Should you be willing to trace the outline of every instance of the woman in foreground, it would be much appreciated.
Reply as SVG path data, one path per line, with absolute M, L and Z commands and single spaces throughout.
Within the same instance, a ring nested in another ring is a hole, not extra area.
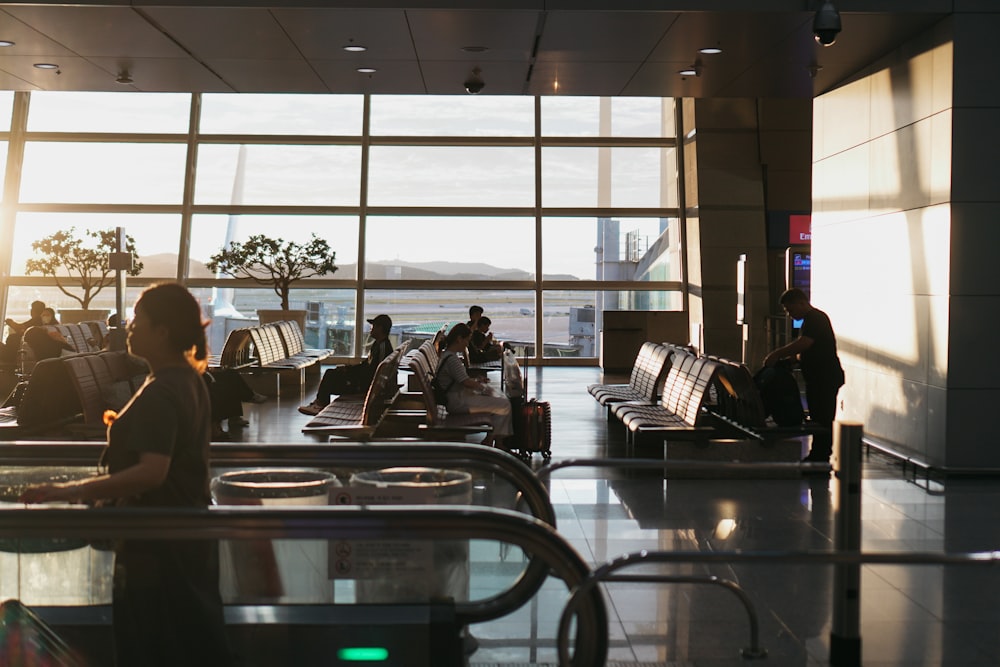
M 108 416 L 108 445 L 102 458 L 107 473 L 80 481 L 30 486 L 20 497 L 24 503 L 53 501 L 76 502 L 113 501 L 104 503 L 127 507 L 183 507 L 206 508 L 210 503 L 208 454 L 211 429 L 211 405 L 202 375 L 207 357 L 205 334 L 199 304 L 180 284 L 168 283 L 148 287 L 135 304 L 135 315 L 128 327 L 128 351 L 146 360 L 151 371 L 145 383 L 118 414 Z M 231 665 L 219 589 L 219 561 L 216 541 L 133 540 L 119 543 L 115 551 L 113 613 L 116 662 L 119 666 L 164 665 Z

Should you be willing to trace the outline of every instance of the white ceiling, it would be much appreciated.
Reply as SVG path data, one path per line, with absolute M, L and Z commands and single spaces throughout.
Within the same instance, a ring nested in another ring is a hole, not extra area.
M 535 94 L 718 97 L 811 97 L 830 88 L 951 12 L 952 0 L 838 0 L 844 28 L 834 47 L 821 48 L 812 39 L 811 22 L 818 0 L 473 0 L 367 2 L 364 9 L 339 0 L 215 0 L 213 8 L 193 0 L 79 2 L 67 5 L 36 0 L 32 3 L 0 3 L 0 38 L 16 44 L 0 50 L 0 90 L 30 90 L 260 92 L 459 94 L 473 67 L 481 67 L 485 94 Z M 681 77 L 677 71 L 701 58 L 701 76 Z M 365 53 L 346 53 L 342 47 L 352 41 L 369 47 Z M 724 49 L 721 55 L 698 55 L 698 48 L 717 45 Z M 125 68 L 135 82 L 123 86 L 115 80 Z M 57 71 L 34 68 L 41 61 L 59 65 Z M 479 54 L 462 50 L 469 45 L 489 49 Z M 357 73 L 359 66 L 377 68 L 373 75 Z M 810 65 L 823 67 L 813 79 Z

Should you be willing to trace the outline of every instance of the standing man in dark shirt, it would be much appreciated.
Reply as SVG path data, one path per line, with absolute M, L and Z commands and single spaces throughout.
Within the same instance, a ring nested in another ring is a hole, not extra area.
M 782 294 L 779 301 L 786 313 L 794 319 L 802 319 L 803 323 L 798 337 L 789 343 L 769 353 L 764 359 L 764 366 L 772 366 L 781 359 L 798 355 L 806 389 L 806 397 L 811 421 L 823 427 L 823 431 L 813 436 L 811 450 L 803 462 L 828 462 L 832 451 L 832 429 L 837 407 L 837 396 L 839 389 L 844 383 L 844 373 L 837 352 L 836 338 L 827 314 L 811 305 L 805 293 L 799 289 L 789 289 Z

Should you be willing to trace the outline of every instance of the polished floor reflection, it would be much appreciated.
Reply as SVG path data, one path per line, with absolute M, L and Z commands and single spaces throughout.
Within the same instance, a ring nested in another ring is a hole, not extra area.
M 664 479 L 660 472 L 579 465 L 556 470 L 547 477 L 560 533 L 594 568 L 625 553 L 647 550 L 705 554 L 717 552 L 821 552 L 833 549 L 836 514 L 835 483 L 828 475 L 785 479 Z M 862 567 L 860 618 L 863 664 L 869 667 L 1000 665 L 1000 604 L 1000 575 L 995 566 L 885 564 Z M 609 583 L 604 590 L 610 621 L 609 664 L 719 667 L 750 664 L 740 651 L 753 647 L 748 615 L 732 591 L 701 581 L 694 583 Z M 862 468 L 862 549 L 866 552 L 927 552 L 937 554 L 1000 550 L 1000 481 L 956 480 L 938 483 L 915 480 L 889 459 L 869 453 Z M 833 611 L 833 565 L 795 563 L 699 562 L 647 565 L 633 571 L 704 579 L 711 575 L 737 583 L 747 592 L 759 618 L 759 644 L 768 656 L 754 664 L 796 667 L 829 664 Z M 625 442 L 584 387 L 602 379 L 598 368 L 527 369 L 531 395 L 552 402 L 553 461 L 623 456 Z M 557 628 L 568 594 L 561 582 L 551 578 L 530 603 L 502 619 L 470 626 L 479 648 L 470 657 L 471 665 L 555 665 Z M 295 409 L 310 399 L 316 380 L 298 390 L 284 389 L 280 397 L 246 407 L 250 425 L 232 438 L 246 442 L 299 443 L 308 440 L 299 430 L 309 420 Z M 473 542 L 469 548 L 473 596 L 519 577 L 524 557 L 518 550 L 487 542 Z M 0 587 L 23 594 L 31 584 L 58 598 L 61 565 L 46 570 L 46 558 L 5 553 L 0 566 Z M 107 553 L 92 553 L 76 568 L 87 572 L 108 569 Z M 93 589 L 83 604 L 105 602 L 109 591 Z M 543 475 L 549 475 L 537 454 L 532 465 Z
M 645 549 L 702 552 L 725 551 L 821 551 L 833 549 L 835 512 L 834 483 L 826 476 L 790 479 L 665 479 L 658 473 L 574 466 L 553 473 L 550 494 L 557 513 L 559 532 L 595 567 L 624 553 Z M 861 616 L 863 664 L 867 666 L 1000 665 L 1000 637 L 995 629 L 1000 618 L 1000 575 L 995 568 L 952 565 L 870 565 L 862 567 Z M 751 643 L 747 615 L 732 592 L 707 584 L 615 583 L 605 586 L 611 621 L 609 663 L 712 667 L 749 664 L 739 653 Z M 863 466 L 862 550 L 955 553 L 1000 549 L 1000 482 L 959 480 L 936 483 L 915 481 L 891 460 L 869 453 Z M 643 572 L 716 576 L 736 582 L 749 593 L 760 619 L 760 644 L 769 654 L 760 664 L 800 667 L 829 664 L 832 609 L 833 569 L 832 565 L 687 563 L 644 567 Z M 585 385 L 603 380 L 599 368 L 529 368 L 530 393 L 553 405 L 553 460 L 623 455 L 622 435 L 609 427 L 602 409 L 585 393 Z M 532 665 L 556 663 L 556 627 L 567 595 L 560 582 L 550 582 L 531 603 L 505 619 L 471 627 L 479 643 L 471 664 Z M 296 441 L 301 419 L 292 404 L 307 399 L 311 386 L 249 409 L 251 425 L 240 438 L 250 441 Z

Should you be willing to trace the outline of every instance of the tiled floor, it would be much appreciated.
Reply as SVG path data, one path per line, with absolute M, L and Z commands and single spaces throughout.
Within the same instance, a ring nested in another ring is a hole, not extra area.
M 796 479 L 664 479 L 657 473 L 582 467 L 559 470 L 552 475 L 551 498 L 557 513 L 559 531 L 593 566 L 640 549 L 709 553 L 721 551 L 782 552 L 828 551 L 834 547 L 835 483 L 825 476 Z M 863 565 L 860 622 L 865 666 L 1000 665 L 1000 573 L 995 566 Z M 610 623 L 609 663 L 717 667 L 748 664 L 739 651 L 751 645 L 748 618 L 734 595 L 718 587 L 702 584 L 617 583 L 606 586 Z M 894 463 L 873 453 L 864 461 L 862 551 L 954 553 L 1000 549 L 1000 481 L 955 480 L 942 484 L 915 483 Z M 760 618 L 760 643 L 769 656 L 758 664 L 798 666 L 829 664 L 834 569 L 831 565 L 732 563 L 684 563 L 646 567 L 642 572 L 716 576 L 735 581 L 748 592 Z M 553 404 L 553 459 L 621 456 L 623 443 L 614 432 L 609 435 L 603 410 L 585 393 L 586 384 L 602 381 L 599 368 L 546 368 L 527 370 L 532 394 Z M 481 646 L 471 659 L 473 664 L 531 665 L 556 663 L 555 635 L 566 594 L 559 581 L 550 581 L 529 605 L 501 620 L 471 627 Z M 248 408 L 252 424 L 242 437 L 251 441 L 298 441 L 297 428 L 307 420 L 295 413 L 295 405 L 308 399 L 308 386 L 303 393 Z
M 696 556 L 720 552 L 826 552 L 833 548 L 836 513 L 835 482 L 827 476 L 787 479 L 665 479 L 657 472 L 573 466 L 552 473 L 550 486 L 559 532 L 592 567 L 638 549 L 688 552 Z M 868 667 L 1000 665 L 1000 571 L 994 566 L 868 564 L 862 567 L 860 615 L 863 663 Z M 690 583 L 621 583 L 606 585 L 610 640 L 608 665 L 656 665 L 714 667 L 749 664 L 739 651 L 752 647 L 748 617 L 736 596 L 716 585 Z M 862 548 L 864 552 L 928 552 L 936 554 L 1000 550 L 1000 480 L 957 480 L 934 484 L 914 483 L 891 461 L 871 454 L 863 468 Z M 759 644 L 769 655 L 755 664 L 800 667 L 829 664 L 833 609 L 833 566 L 801 563 L 700 562 L 647 566 L 634 572 L 717 577 L 737 582 L 747 593 L 759 616 Z M 532 394 L 553 404 L 553 460 L 622 456 L 623 442 L 584 387 L 602 379 L 598 368 L 527 369 Z M 471 657 L 472 666 L 556 664 L 556 628 L 568 595 L 562 582 L 551 578 L 529 604 L 498 620 L 470 626 L 479 648 Z M 310 399 L 316 380 L 307 386 L 262 404 L 245 406 L 251 425 L 237 438 L 248 442 L 302 443 L 301 426 L 309 420 L 295 409 Z M 488 543 L 471 544 L 472 589 L 511 581 L 521 573 L 521 552 Z M 23 569 L 23 561 L 0 567 L 4 576 Z M 15 585 L 19 586 L 33 574 L 22 572 Z M 53 585 L 44 573 L 35 573 L 44 584 Z M 542 457 L 535 455 L 534 467 L 543 468 Z

